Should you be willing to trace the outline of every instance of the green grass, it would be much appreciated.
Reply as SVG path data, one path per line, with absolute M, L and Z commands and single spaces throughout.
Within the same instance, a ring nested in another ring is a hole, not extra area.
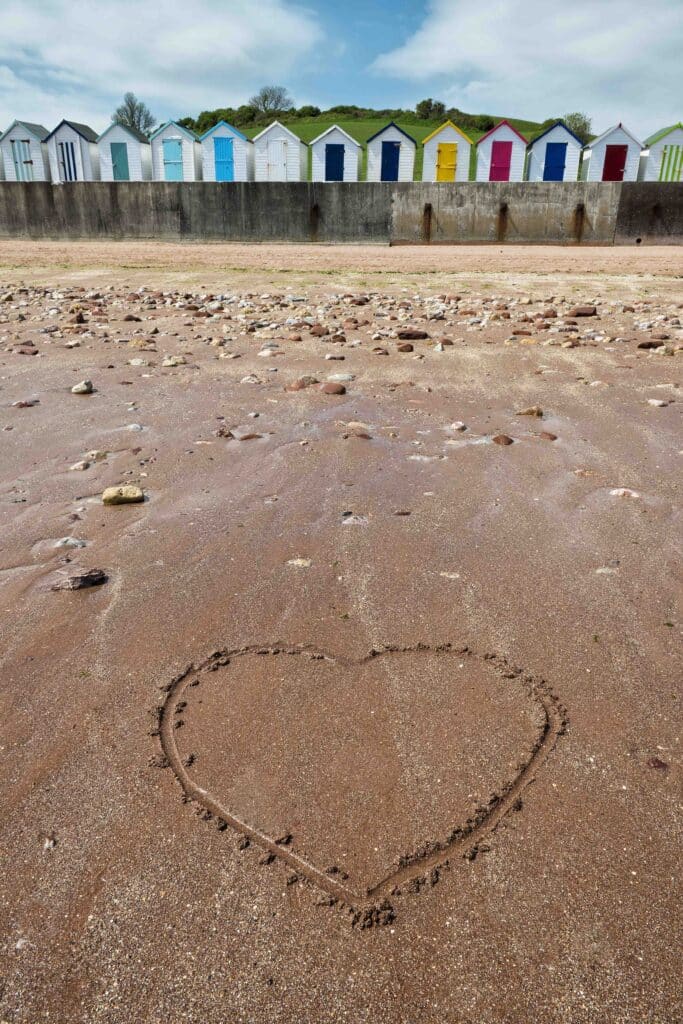
M 368 139 L 388 123 L 388 118 L 343 118 L 335 119 L 333 115 L 326 114 L 315 117 L 305 118 L 292 118 L 282 117 L 278 119 L 305 142 L 309 143 L 329 127 L 336 124 L 362 145 L 362 153 L 361 178 L 365 180 L 367 159 L 366 143 Z M 422 141 L 443 123 L 443 118 L 435 121 L 414 120 L 401 118 L 396 121 L 397 125 L 412 136 L 418 144 L 415 161 L 414 180 L 421 180 L 423 156 Z M 514 118 L 507 118 L 510 124 L 529 140 L 541 130 L 540 123 Z M 241 129 L 247 137 L 252 138 L 263 130 L 263 125 L 251 128 L 245 127 Z M 486 133 L 469 130 L 467 133 L 474 143 Z M 311 158 L 309 153 L 309 181 L 311 174 Z M 496 123 L 504 118 L 493 117 Z M 474 149 L 471 156 L 474 160 Z

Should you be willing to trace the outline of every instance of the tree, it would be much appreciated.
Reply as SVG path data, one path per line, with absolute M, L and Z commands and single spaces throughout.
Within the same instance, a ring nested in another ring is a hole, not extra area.
M 249 106 L 253 107 L 257 112 L 268 115 L 291 110 L 294 106 L 293 101 L 286 88 L 279 86 L 264 86 L 249 101 Z
M 144 102 L 138 100 L 133 92 L 126 92 L 122 103 L 111 116 L 114 123 L 131 128 L 148 135 L 156 123 L 156 119 Z
M 591 120 L 585 113 L 573 112 L 564 115 L 563 119 L 568 128 L 585 144 L 590 140 L 591 134 Z
M 443 118 L 446 110 L 444 103 L 429 98 L 421 101 L 416 105 L 415 112 L 417 116 L 420 120 L 433 120 Z
M 311 117 L 315 117 L 321 114 L 320 108 L 314 105 L 304 105 L 296 111 L 297 116 L 306 118 Z

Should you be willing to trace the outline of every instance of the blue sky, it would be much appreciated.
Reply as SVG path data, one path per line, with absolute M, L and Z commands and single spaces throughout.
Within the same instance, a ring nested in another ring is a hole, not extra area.
M 262 84 L 285 84 L 298 105 L 348 103 L 378 107 L 411 107 L 428 95 L 467 111 L 542 119 L 575 110 L 587 111 L 597 132 L 620 120 L 641 136 L 683 118 L 683 8 L 680 0 L 516 0 L 375 0 L 307 0 L 157 0 L 3 0 L 0 34 L 0 129 L 16 117 L 53 126 L 65 115 L 103 130 L 124 91 L 131 89 L 146 101 L 159 120 L 245 102 Z

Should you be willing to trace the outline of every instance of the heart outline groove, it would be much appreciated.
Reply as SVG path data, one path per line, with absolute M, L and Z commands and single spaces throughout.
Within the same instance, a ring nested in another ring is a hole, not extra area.
M 362 927 L 389 923 L 395 916 L 388 896 L 399 896 L 407 885 L 417 886 L 430 873 L 447 867 L 456 855 L 472 861 L 483 840 L 494 833 L 501 821 L 511 812 L 521 807 L 521 794 L 535 778 L 567 727 L 566 711 L 545 680 L 535 677 L 497 654 L 478 654 L 469 647 L 446 643 L 439 645 L 418 644 L 405 647 L 386 645 L 373 649 L 361 659 L 348 659 L 323 653 L 312 645 L 256 645 L 215 651 L 199 664 L 192 664 L 160 688 L 164 698 L 152 711 L 156 722 L 150 734 L 159 738 L 162 756 L 152 761 L 160 767 L 170 767 L 181 788 L 184 802 L 194 803 L 204 820 L 215 821 L 221 831 L 231 828 L 234 832 L 263 849 L 269 858 L 275 858 L 292 870 L 296 879 L 309 881 L 324 893 L 328 905 L 341 904 L 349 908 L 353 924 Z M 176 743 L 175 735 L 184 706 L 183 695 L 187 687 L 198 683 L 197 675 L 228 665 L 231 659 L 246 655 L 277 656 L 302 656 L 327 661 L 345 668 L 360 667 L 376 658 L 396 654 L 430 653 L 475 658 L 492 667 L 502 682 L 513 679 L 523 682 L 529 698 L 541 711 L 542 723 L 531 752 L 512 778 L 463 824 L 454 826 L 445 838 L 426 843 L 412 855 L 399 857 L 397 864 L 375 884 L 358 893 L 345 883 L 346 879 L 320 869 L 310 860 L 256 826 L 242 819 L 236 811 L 223 807 L 213 795 L 194 781 Z

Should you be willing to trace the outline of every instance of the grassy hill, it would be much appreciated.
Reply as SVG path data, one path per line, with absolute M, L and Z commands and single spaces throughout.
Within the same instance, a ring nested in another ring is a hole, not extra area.
M 363 146 L 361 176 L 365 178 L 366 162 L 366 143 L 369 138 L 383 127 L 390 119 L 386 117 L 346 117 L 327 113 L 312 117 L 282 116 L 278 119 L 304 141 L 308 143 L 335 123 Z M 423 150 L 419 144 L 443 122 L 443 118 L 434 121 L 430 121 L 407 117 L 398 117 L 395 122 L 418 142 L 414 174 L 415 180 L 420 180 L 422 175 Z M 541 131 L 540 123 L 516 118 L 506 118 L 528 140 Z M 256 126 L 240 128 L 247 137 L 252 138 L 263 130 L 264 124 Z M 485 132 L 469 130 L 466 133 L 475 143 Z M 496 123 L 504 118 L 493 116 Z M 310 177 L 310 153 L 309 155 L 309 179 Z

